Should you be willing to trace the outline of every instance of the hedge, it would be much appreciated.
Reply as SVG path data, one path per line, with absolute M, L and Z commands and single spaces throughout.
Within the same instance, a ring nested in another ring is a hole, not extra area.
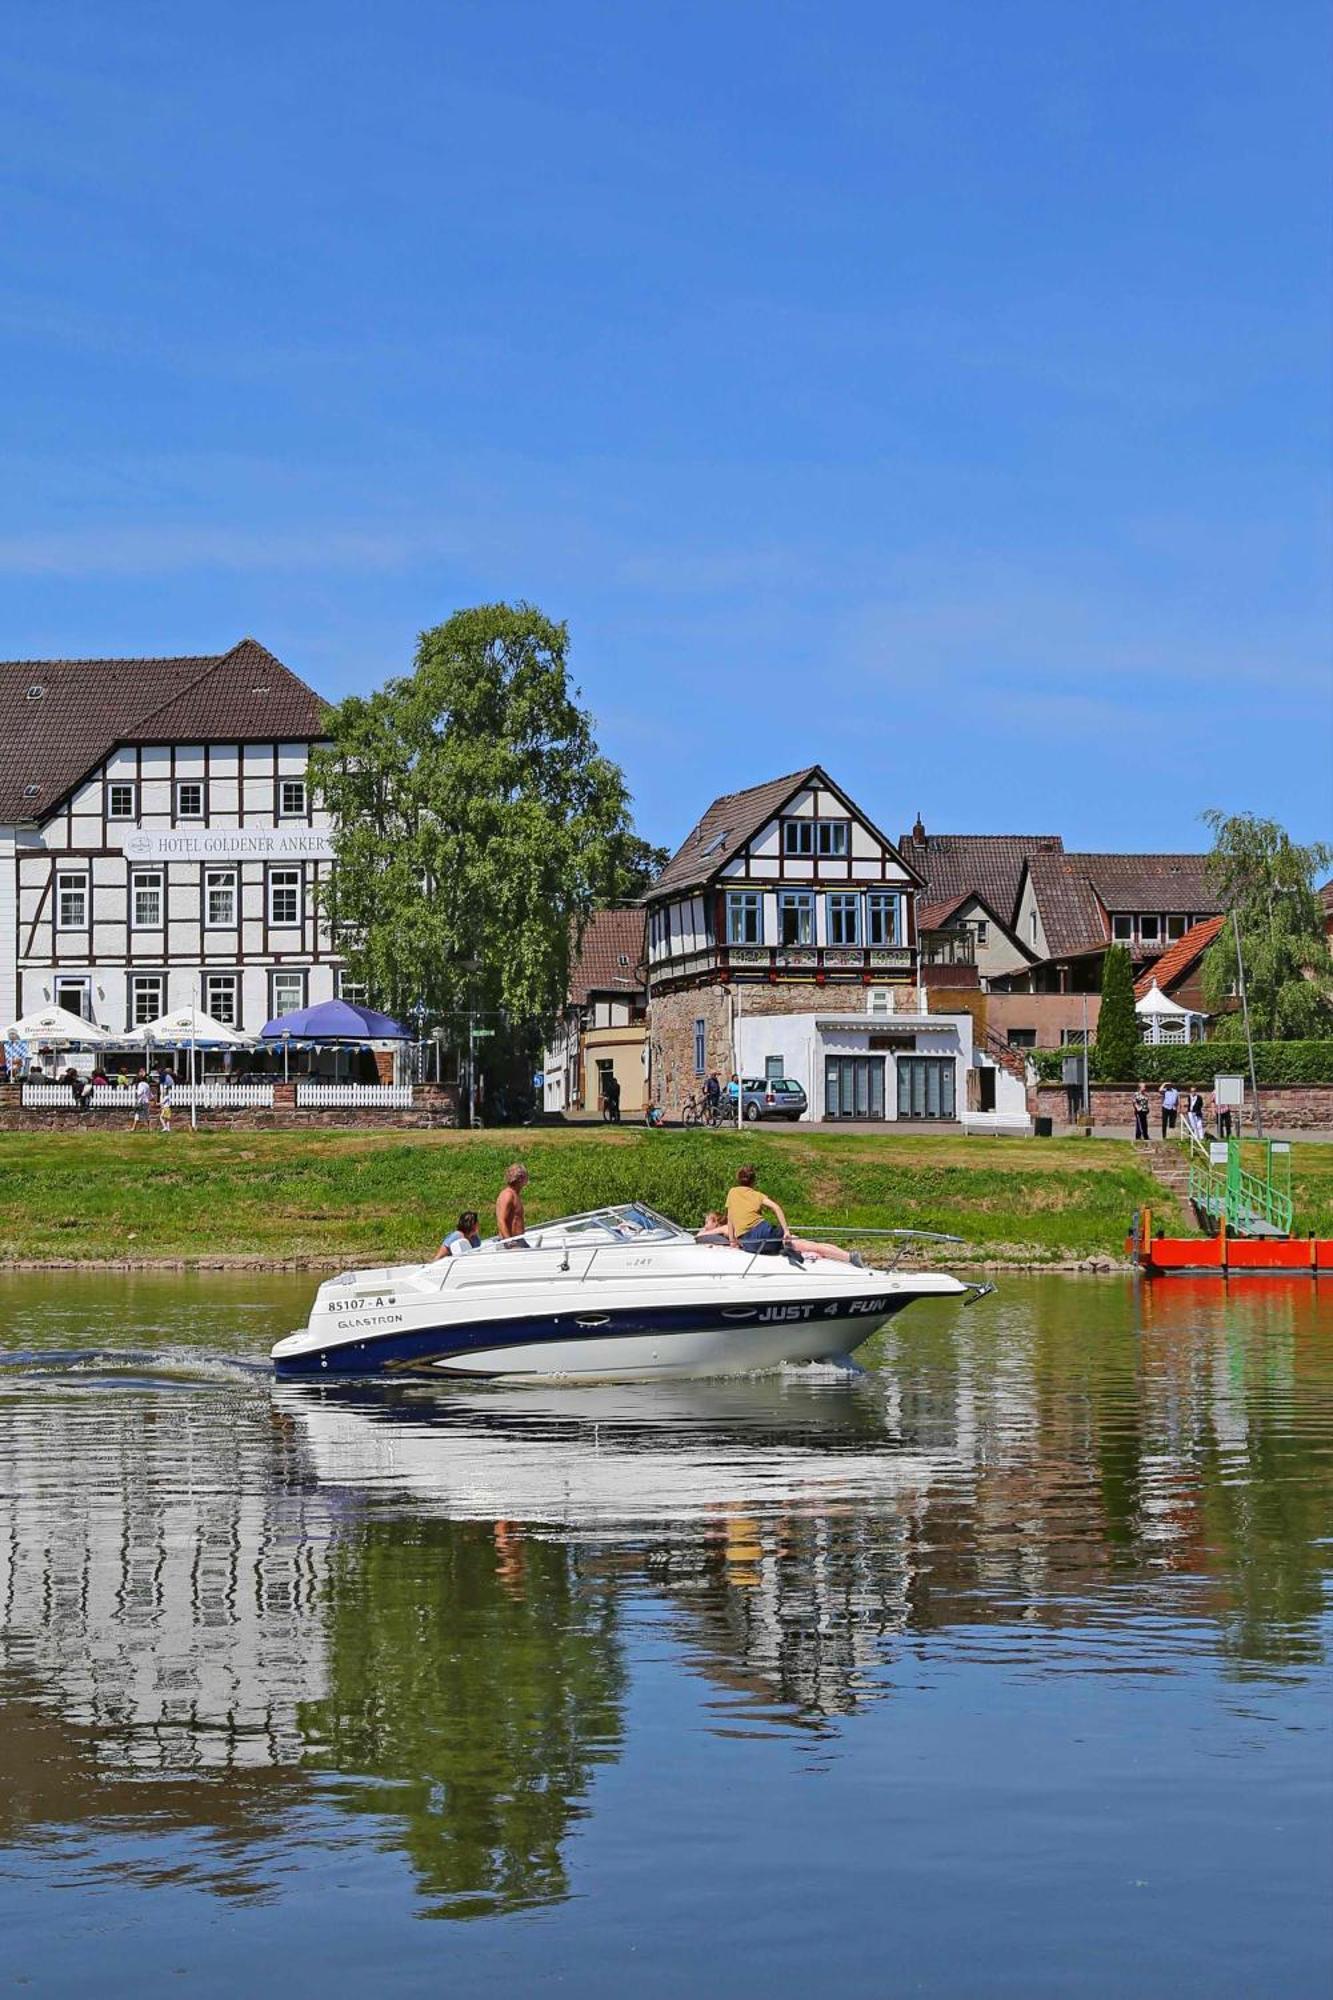
M 1185 1044 L 1142 1046 L 1136 1054 L 1134 1076 L 1110 1078 L 1101 1075 L 1095 1049 L 1090 1063 L 1093 1083 L 1168 1082 L 1210 1087 L 1217 1074 L 1239 1074 L 1248 1079 L 1248 1061 L 1244 1042 L 1207 1041 Z M 1259 1085 L 1333 1084 L 1333 1039 L 1254 1043 L 1256 1071 Z M 1042 1083 L 1062 1082 L 1062 1059 L 1072 1051 L 1065 1049 L 1040 1049 L 1027 1052 Z

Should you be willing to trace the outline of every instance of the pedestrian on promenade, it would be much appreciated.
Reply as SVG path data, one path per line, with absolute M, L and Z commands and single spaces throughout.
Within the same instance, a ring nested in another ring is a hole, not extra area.
M 620 1105 L 621 1087 L 613 1069 L 605 1072 L 603 1083 L 604 1115 L 605 1122 L 620 1123 Z
M 1179 1092 L 1173 1083 L 1167 1082 L 1162 1086 L 1160 1094 L 1161 1106 L 1161 1136 L 1164 1141 L 1174 1132 L 1177 1122 L 1179 1103 Z
M 1201 1091 L 1196 1088 L 1188 1096 L 1187 1121 L 1191 1133 L 1201 1144 L 1205 1137 L 1204 1112 L 1204 1099 Z
M 133 1092 L 133 1113 L 131 1123 L 131 1130 L 139 1129 L 148 1130 L 150 1125 L 151 1111 L 151 1087 L 146 1072 L 140 1071 L 135 1081 Z
M 158 1107 L 159 1125 L 162 1132 L 169 1135 L 172 1128 L 173 1102 L 175 1082 L 174 1073 L 163 1069 L 159 1074 L 158 1093 Z
M 1135 1123 L 1134 1136 L 1135 1142 L 1146 1142 L 1149 1137 L 1149 1129 L 1148 1125 L 1150 1104 L 1145 1083 L 1139 1082 L 1132 1103 Z
M 529 1178 L 527 1168 L 520 1163 L 514 1163 L 507 1169 L 504 1184 L 496 1202 L 497 1235 L 504 1241 L 521 1242 L 525 1232 L 525 1216 L 523 1193 Z
M 1211 1099 L 1215 1129 L 1220 1139 L 1229 1139 L 1232 1134 L 1232 1114 L 1230 1106 L 1221 1104 L 1215 1091 Z

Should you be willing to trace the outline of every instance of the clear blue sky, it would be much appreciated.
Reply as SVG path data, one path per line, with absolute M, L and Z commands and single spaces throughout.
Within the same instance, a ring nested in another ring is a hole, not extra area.
M 251 632 L 333 697 L 409 667 L 417 630 L 478 599 L 527 597 L 571 624 L 573 669 L 651 837 L 673 843 L 710 796 L 819 758 L 895 833 L 920 809 L 937 830 L 1057 830 L 1078 846 L 1197 847 L 1204 805 L 1271 811 L 1307 839 L 1330 831 L 1329 14 L 1321 4 L 842 0 L 587 4 L 589 0 L 236 1 L 224 8 L 20 0 L 1 83 L 0 656 L 208 651 Z

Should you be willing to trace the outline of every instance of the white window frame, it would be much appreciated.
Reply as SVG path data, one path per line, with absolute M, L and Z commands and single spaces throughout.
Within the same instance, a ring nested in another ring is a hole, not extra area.
M 131 870 L 130 887 L 130 929 L 161 931 L 165 924 L 166 886 L 165 869 L 160 868 L 138 869 Z M 156 916 L 141 914 L 140 895 L 156 896 Z
M 177 781 L 175 785 L 175 817 L 177 821 L 185 820 L 191 822 L 204 819 L 206 815 L 206 790 L 205 781 L 200 778 L 190 778 Z M 199 802 L 198 809 L 194 811 L 187 810 L 181 796 L 187 792 L 198 792 Z
M 270 1018 L 277 1018 L 284 1014 L 298 1011 L 306 1005 L 306 974 L 304 970 L 291 968 L 271 970 L 269 982 Z M 279 1006 L 278 1002 L 280 986 L 295 987 L 296 996 L 289 1005 Z
M 366 983 L 350 979 L 346 966 L 340 966 L 337 970 L 336 987 L 337 997 L 345 1001 L 350 1005 L 369 1006 L 368 989 Z
M 862 941 L 862 927 L 861 898 L 856 892 L 836 891 L 826 895 L 826 929 L 828 946 L 839 949 L 858 948 Z M 850 915 L 852 936 L 835 936 L 836 920 L 844 920 Z
M 204 973 L 202 981 L 202 1010 L 225 1025 L 238 1027 L 240 1016 L 240 973 L 223 971 L 209 971 Z M 220 1011 L 214 996 L 215 989 L 222 989 L 230 994 L 229 1011 Z
M 239 895 L 239 871 L 235 866 L 205 869 L 203 922 L 206 929 L 235 930 L 238 921 Z M 227 918 L 213 915 L 213 896 L 230 894 L 230 914 Z
M 1170 914 L 1165 919 L 1165 936 L 1168 942 L 1177 941 L 1186 935 L 1189 925 L 1189 919 L 1185 916 L 1178 914 Z
M 137 784 L 131 780 L 116 779 L 108 781 L 107 790 L 107 817 L 109 821 L 120 822 L 134 822 L 137 818 Z M 128 810 L 117 810 L 117 793 L 128 794 Z
M 867 1013 L 874 1016 L 888 1016 L 894 1012 L 892 990 L 883 986 L 869 988 L 867 1000 Z
M 789 948 L 812 947 L 816 941 L 816 909 L 814 891 L 802 889 L 783 889 L 778 892 L 778 944 Z M 790 910 L 797 914 L 796 928 L 799 934 L 793 938 L 784 937 L 785 917 Z
M 277 792 L 277 818 L 282 819 L 305 819 L 307 815 L 307 784 L 305 778 L 295 778 L 287 777 L 278 779 Z M 286 795 L 290 789 L 300 791 L 299 804 L 288 804 Z
M 1131 942 L 1135 934 L 1135 921 L 1132 916 L 1120 915 L 1112 915 L 1112 937 L 1114 942 Z
M 166 998 L 166 975 L 158 972 L 132 972 L 129 979 L 127 996 L 128 1016 L 127 1026 L 131 1029 L 138 1028 L 155 1019 L 165 1012 Z M 139 995 L 150 989 L 154 995 L 151 1005 L 141 1008 Z
M 89 930 L 90 873 L 86 870 L 61 870 L 57 872 L 55 888 L 55 928 L 62 932 L 83 932 Z
M 270 866 L 266 887 L 269 929 L 298 929 L 302 926 L 304 913 L 304 870 L 298 865 Z M 275 909 L 276 897 L 280 893 L 285 896 L 292 892 L 293 882 L 289 878 L 294 878 L 295 902 L 295 915 L 290 918 L 277 916 Z
M 878 890 L 871 890 L 866 893 L 865 930 L 866 943 L 870 947 L 899 946 L 903 941 L 903 922 L 901 898 L 898 892 Z M 886 912 L 888 917 L 887 935 L 876 935 L 876 918 Z
M 760 946 L 763 942 L 763 919 L 762 896 L 758 891 L 727 891 L 727 942 L 729 946 L 744 947 Z M 744 934 L 750 927 L 751 918 L 755 935 L 749 936 Z
M 693 1049 L 694 1071 L 695 1075 L 705 1075 L 707 1068 L 706 1043 L 706 1020 L 702 1017 L 697 1017 L 693 1024 Z
M 1140 941 L 1146 943 L 1158 943 L 1162 941 L 1162 917 L 1154 914 L 1141 914 L 1138 919 L 1138 926 Z

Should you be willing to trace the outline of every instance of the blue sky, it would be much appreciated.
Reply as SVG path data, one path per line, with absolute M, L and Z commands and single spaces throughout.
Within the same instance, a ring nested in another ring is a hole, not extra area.
M 1323 4 L 870 4 L 849 0 L 628 4 L 307 0 L 216 8 L 26 2 L 13 16 L 0 96 L 0 246 L 0 654 L 207 652 L 250 631 L 332 697 L 408 668 L 417 632 L 468 602 L 525 596 L 571 624 L 573 672 L 634 792 L 642 831 L 673 843 L 712 794 L 821 759 L 891 832 L 921 813 L 938 830 L 1060 830 L 1073 846 L 1197 847 L 1203 806 L 1272 812 L 1306 839 L 1331 831 L 1328 13 Z

